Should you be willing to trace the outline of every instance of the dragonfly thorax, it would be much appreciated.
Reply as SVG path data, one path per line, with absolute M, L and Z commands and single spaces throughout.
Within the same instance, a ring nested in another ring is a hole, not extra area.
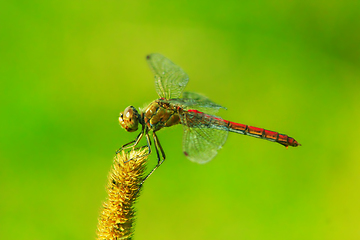
M 129 106 L 124 110 L 125 111 L 120 113 L 119 122 L 122 128 L 129 132 L 133 132 L 137 130 L 138 128 L 139 120 L 141 116 L 140 116 L 138 112 L 133 106 Z

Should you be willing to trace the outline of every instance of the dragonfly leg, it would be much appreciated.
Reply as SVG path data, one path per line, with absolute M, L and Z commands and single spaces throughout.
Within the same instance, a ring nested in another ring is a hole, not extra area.
M 139 186 L 139 187 L 135 195 L 135 197 L 140 190 L 143 184 L 152 174 L 165 160 L 166 157 L 164 152 L 158 139 L 158 138 L 154 131 L 153 133 L 155 149 L 157 153 L 158 163 L 152 170 L 143 180 Z M 162 157 L 162 159 L 160 158 L 159 149 L 160 149 Z
M 149 137 L 149 134 L 147 133 L 145 133 L 145 136 L 147 141 L 147 145 L 142 147 L 146 147 L 148 148 L 148 153 L 145 154 L 140 156 L 137 156 L 126 161 L 123 163 L 126 163 L 132 160 L 134 160 L 138 158 L 147 156 L 151 154 L 151 141 Z M 141 148 L 141 147 L 137 147 L 140 148 Z
M 144 134 L 144 131 L 141 131 L 139 135 L 136 138 L 136 139 L 126 144 L 125 144 L 119 148 L 116 152 L 116 154 L 120 153 L 122 150 L 134 147 L 138 144 Z M 133 144 L 130 146 L 128 145 Z
M 161 152 L 162 156 L 162 160 L 160 163 L 160 159 L 159 154 L 157 154 L 158 158 L 158 164 L 160 164 L 160 165 L 164 162 L 165 158 L 166 158 L 165 153 L 156 134 L 155 135 L 155 131 L 153 134 L 154 140 L 154 142 L 157 150 L 159 148 Z

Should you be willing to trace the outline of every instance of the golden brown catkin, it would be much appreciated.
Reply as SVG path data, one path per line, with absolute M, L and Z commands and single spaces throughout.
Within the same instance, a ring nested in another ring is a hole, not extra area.
M 103 204 L 103 208 L 99 218 L 97 233 L 97 240 L 122 239 L 131 239 L 134 231 L 133 228 L 135 215 L 134 204 L 141 193 L 137 192 L 144 177 L 144 173 L 146 164 L 147 156 L 143 157 L 138 157 L 145 155 L 147 149 L 141 149 L 139 150 L 132 150 L 128 153 L 122 152 L 116 155 L 112 169 L 110 171 L 108 178 L 108 183 L 107 187 L 108 199 Z

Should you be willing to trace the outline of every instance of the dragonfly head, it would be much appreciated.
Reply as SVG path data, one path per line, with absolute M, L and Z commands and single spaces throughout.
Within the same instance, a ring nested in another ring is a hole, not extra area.
M 123 110 L 125 111 L 120 113 L 119 122 L 122 128 L 129 132 L 133 132 L 137 130 L 138 128 L 139 120 L 140 116 L 136 109 L 132 106 L 130 106 Z

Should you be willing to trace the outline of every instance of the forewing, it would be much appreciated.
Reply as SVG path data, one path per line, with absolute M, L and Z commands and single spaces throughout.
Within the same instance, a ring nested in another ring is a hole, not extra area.
M 197 93 L 189 92 L 184 92 L 182 96 L 183 96 L 183 98 L 177 99 L 171 99 L 169 102 L 176 104 L 180 106 L 186 110 L 193 109 L 210 114 L 215 114 L 217 113 L 219 109 L 225 109 L 226 111 L 226 108 L 220 105 L 215 103 L 205 96 L 202 95 Z
M 187 158 L 194 162 L 203 164 L 208 162 L 215 157 L 219 149 L 223 146 L 226 141 L 228 134 L 227 127 L 225 124 L 221 125 L 218 125 L 217 122 L 223 120 L 217 116 L 215 121 L 214 119 L 210 119 L 199 121 L 188 116 L 181 116 L 181 120 L 183 127 L 184 131 L 183 140 L 183 152 Z
M 186 106 L 190 109 L 196 109 L 202 112 L 208 113 L 210 114 L 214 114 L 221 108 L 226 110 L 226 108 L 220 105 L 215 103 L 205 96 L 197 93 L 191 92 L 184 92 L 183 95 L 183 101 L 187 102 Z
M 147 56 L 147 61 L 151 69 L 154 74 L 155 82 L 155 87 L 158 94 L 161 98 L 169 99 L 174 98 L 179 98 L 181 95 L 189 80 L 188 75 L 178 66 L 162 55 L 157 53 L 154 53 Z

